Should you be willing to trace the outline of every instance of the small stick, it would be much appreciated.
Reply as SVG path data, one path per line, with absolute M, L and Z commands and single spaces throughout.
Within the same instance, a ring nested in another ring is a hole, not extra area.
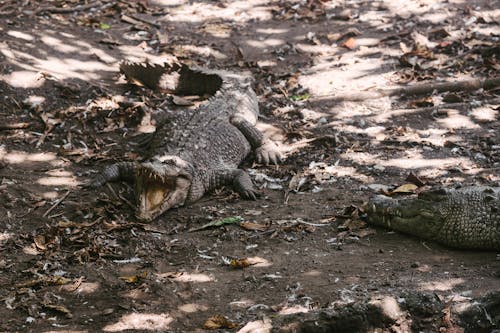
M 307 100 L 313 102 L 321 101 L 326 99 L 333 102 L 354 101 L 360 101 L 398 95 L 406 96 L 431 94 L 435 91 L 439 93 L 442 92 L 467 91 L 474 91 L 482 88 L 488 90 L 500 86 L 500 76 L 482 80 L 478 79 L 464 80 L 452 82 L 432 82 L 410 86 L 391 89 L 378 89 L 371 91 L 362 91 L 353 93 L 349 93 L 337 96 L 328 94 L 324 95 L 313 96 Z
M 44 12 L 53 13 L 65 14 L 77 11 L 82 11 L 96 7 L 102 5 L 102 4 L 99 0 L 98 2 L 86 4 L 87 5 L 80 5 L 73 7 L 62 8 L 58 7 L 46 7 L 37 9 L 34 13 L 35 15 L 39 15 Z
M 45 217 L 61 203 L 70 193 L 70 190 L 67 190 L 67 192 L 51 206 L 42 216 Z
M 20 122 L 21 123 L 6 124 L 0 125 L 0 130 L 7 130 L 24 129 L 30 127 L 31 125 L 30 123 Z
M 159 29 L 161 27 L 158 23 L 139 17 L 135 15 L 131 15 L 127 16 L 128 15 L 122 15 L 121 18 L 124 21 L 131 24 L 138 24 L 139 21 L 140 22 L 153 26 Z M 133 22 L 136 21 L 138 21 L 137 22 Z

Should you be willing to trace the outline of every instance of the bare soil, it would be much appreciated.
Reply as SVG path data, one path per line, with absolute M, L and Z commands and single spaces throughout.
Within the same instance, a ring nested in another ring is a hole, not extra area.
M 364 301 L 390 298 L 402 303 L 404 293 L 415 291 L 430 294 L 444 304 L 500 291 L 500 263 L 498 253 L 456 250 L 394 232 L 367 227 L 361 219 L 361 206 L 372 195 L 408 183 L 408 176 L 418 177 L 427 186 L 500 185 L 500 133 L 498 89 L 384 98 L 359 101 L 342 100 L 338 97 L 356 92 L 499 75 L 499 1 L 275 1 L 267 0 L 245 1 L 6 1 L 0 1 L 0 324 L 0 332 L 204 331 L 210 328 L 207 319 L 221 314 L 236 326 L 219 331 L 237 331 L 250 322 L 296 312 L 307 312 Z M 147 225 L 135 220 L 132 189 L 127 184 L 112 184 L 96 191 L 80 186 L 113 161 L 140 159 L 141 151 L 137 143 L 141 133 L 151 131 L 163 111 L 177 109 L 170 97 L 127 85 L 118 74 L 120 60 L 144 61 L 158 62 L 174 59 L 194 65 L 253 73 L 262 113 L 260 128 L 279 145 L 287 159 L 279 167 L 254 165 L 251 158 L 242 166 L 250 171 L 262 194 L 258 201 L 243 201 L 229 189 L 222 189 L 191 206 L 172 210 Z M 426 321 L 399 314 L 396 321 L 371 331 L 384 332 L 428 331 L 459 332 L 461 328 L 441 314 Z M 232 224 L 192 231 L 205 223 L 238 216 L 250 224 Z M 493 328 L 500 313 L 490 313 Z

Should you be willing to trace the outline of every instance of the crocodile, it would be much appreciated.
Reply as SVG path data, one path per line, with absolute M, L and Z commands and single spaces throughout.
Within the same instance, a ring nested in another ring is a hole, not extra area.
M 180 110 L 174 117 L 157 128 L 149 142 L 144 159 L 140 162 L 119 162 L 109 166 L 90 181 L 89 187 L 100 186 L 110 181 L 124 180 L 135 183 L 134 190 L 136 201 L 136 215 L 139 219 L 148 221 L 154 219 L 173 208 L 193 203 L 214 189 L 229 185 L 243 198 L 255 200 L 258 195 L 247 172 L 238 167 L 253 150 L 257 162 L 263 164 L 277 164 L 282 158 L 277 145 L 265 136 L 255 127 L 259 112 L 257 97 L 252 87 L 253 79 L 250 75 L 200 68 L 191 68 L 184 64 L 160 64 L 122 62 L 119 70 L 130 81 L 158 91 L 172 93 L 176 95 L 190 95 L 211 96 L 196 109 Z
M 364 208 L 368 223 L 437 242 L 450 247 L 465 249 L 500 250 L 500 187 L 470 186 L 459 188 L 435 188 L 422 192 L 415 197 L 397 199 L 381 195 L 376 196 L 370 199 Z

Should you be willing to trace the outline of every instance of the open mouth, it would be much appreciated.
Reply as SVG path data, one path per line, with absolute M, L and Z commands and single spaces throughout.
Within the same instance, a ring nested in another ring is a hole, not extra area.
M 175 180 L 171 177 L 163 177 L 154 171 L 147 168 L 143 168 L 138 173 L 136 180 L 136 187 L 138 210 L 137 215 L 143 219 L 151 219 L 162 212 L 163 207 L 169 200 L 170 195 L 175 189 Z

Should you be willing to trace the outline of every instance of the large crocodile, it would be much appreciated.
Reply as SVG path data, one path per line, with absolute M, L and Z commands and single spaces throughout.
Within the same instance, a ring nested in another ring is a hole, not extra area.
M 376 196 L 369 201 L 365 208 L 368 222 L 373 224 L 416 236 L 425 239 L 432 240 L 451 247 L 466 249 L 500 250 L 500 187 L 488 187 L 473 186 L 455 189 L 434 189 L 420 193 L 417 198 L 395 199 L 385 196 Z
M 244 198 L 256 200 L 256 193 L 249 175 L 237 166 L 254 150 L 257 161 L 265 164 L 272 163 L 276 164 L 281 158 L 276 145 L 265 137 L 255 126 L 259 112 L 257 98 L 251 86 L 253 80 L 250 76 L 223 71 L 202 69 L 192 69 L 185 65 L 164 66 L 147 64 L 129 63 L 122 63 L 120 69 L 129 81 L 139 82 L 152 89 L 171 92 L 177 95 L 211 95 L 211 97 L 196 109 L 179 112 L 173 119 L 157 129 L 149 145 L 149 150 L 143 162 L 120 162 L 108 167 L 89 184 L 94 187 L 102 185 L 108 181 L 127 180 L 134 182 L 137 205 L 137 217 L 144 220 L 152 220 L 171 208 L 191 203 L 201 198 L 205 193 L 224 185 L 230 185 Z

